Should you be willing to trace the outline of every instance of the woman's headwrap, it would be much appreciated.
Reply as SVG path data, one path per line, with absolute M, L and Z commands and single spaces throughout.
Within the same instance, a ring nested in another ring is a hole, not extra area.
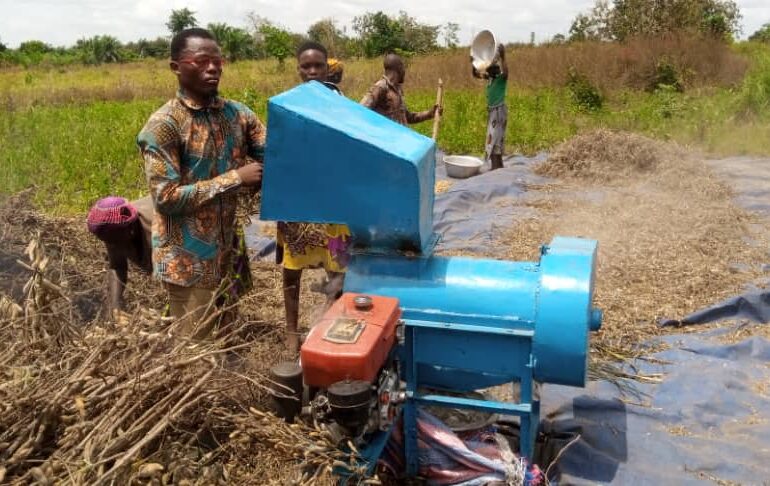
M 335 58 L 329 58 L 327 62 L 328 66 L 328 79 L 330 82 L 337 83 L 341 82 L 343 73 L 344 66 L 342 62 Z
M 101 238 L 115 231 L 127 228 L 137 220 L 138 216 L 137 210 L 127 201 L 124 198 L 115 196 L 108 196 L 97 201 L 90 210 L 87 217 L 87 225 L 90 232 Z

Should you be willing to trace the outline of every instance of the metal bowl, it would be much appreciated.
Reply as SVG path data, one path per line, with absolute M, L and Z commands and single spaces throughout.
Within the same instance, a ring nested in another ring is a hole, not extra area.
M 472 43 L 470 52 L 473 66 L 480 72 L 484 72 L 492 65 L 496 63 L 499 57 L 497 42 L 494 35 L 488 30 L 483 30 L 475 36 Z
M 468 156 L 445 156 L 443 160 L 446 168 L 447 176 L 454 178 L 467 178 L 478 174 L 483 165 L 483 161 L 477 158 Z

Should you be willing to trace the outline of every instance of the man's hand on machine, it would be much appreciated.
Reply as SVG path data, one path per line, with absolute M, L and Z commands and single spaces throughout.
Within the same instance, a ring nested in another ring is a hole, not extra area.
M 251 162 L 235 170 L 241 179 L 244 186 L 253 186 L 261 184 L 263 168 L 261 163 L 255 162 Z

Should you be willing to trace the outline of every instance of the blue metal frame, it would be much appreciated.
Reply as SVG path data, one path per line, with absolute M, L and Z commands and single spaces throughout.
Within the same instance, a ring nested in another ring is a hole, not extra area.
M 525 457 L 532 459 L 539 420 L 540 406 L 539 401 L 533 399 L 533 388 L 531 344 L 534 332 L 530 330 L 515 330 L 493 329 L 483 326 L 462 325 L 411 320 L 406 320 L 404 349 L 403 353 L 407 400 L 403 410 L 404 418 L 405 453 L 408 476 L 416 476 L 419 471 L 419 461 L 417 421 L 417 406 L 428 405 L 461 409 L 470 409 L 520 417 L 521 428 L 520 439 L 520 453 Z M 452 389 L 478 389 L 479 374 L 494 374 L 501 382 L 518 382 L 520 386 L 520 400 L 517 404 L 499 401 L 469 399 L 422 392 L 421 387 L 432 385 L 435 380 L 435 376 L 451 375 L 456 377 L 456 385 Z
M 419 456 L 417 448 L 417 406 L 424 405 L 471 409 L 520 417 L 520 455 L 532 459 L 541 406 L 533 396 L 534 381 L 583 386 L 586 374 L 589 330 L 599 329 L 602 313 L 592 308 L 594 266 L 597 246 L 595 241 L 557 237 L 547 246 L 543 246 L 540 262 L 511 262 L 479 259 L 424 256 L 413 258 L 396 255 L 355 254 L 346 275 L 345 291 L 399 298 L 405 326 L 405 340 L 398 353 L 407 390 L 403 412 L 407 474 L 413 476 L 419 472 Z M 466 392 L 503 384 L 519 384 L 520 403 L 461 398 L 424 392 L 428 389 Z

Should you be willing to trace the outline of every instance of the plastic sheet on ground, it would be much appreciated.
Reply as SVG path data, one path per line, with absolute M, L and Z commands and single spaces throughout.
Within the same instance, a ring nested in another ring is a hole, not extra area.
M 543 390 L 544 430 L 564 445 L 575 440 L 560 456 L 548 477 L 559 479 L 556 484 L 655 484 L 770 484 L 770 341 L 756 336 L 733 342 L 731 333 L 746 322 L 706 331 L 664 337 L 670 348 L 653 356 L 666 364 L 641 361 L 634 364 L 642 374 L 662 373 L 662 384 L 637 384 L 638 397 L 626 396 L 622 401 L 616 387 L 606 382 L 593 382 L 584 390 L 546 385 Z M 736 191 L 736 202 L 770 219 L 770 159 L 731 158 L 709 162 L 714 169 Z M 767 323 L 770 319 L 770 298 L 765 290 L 753 285 L 746 293 L 699 311 L 679 321 L 669 320 L 663 324 L 687 324 L 734 320 Z
M 542 397 L 544 431 L 560 438 L 560 447 L 577 438 L 563 453 L 548 475 L 559 484 L 673 485 L 706 484 L 722 481 L 743 484 L 766 484 L 770 476 L 770 395 L 770 342 L 757 337 L 733 344 L 723 342 L 718 338 L 728 330 L 722 329 L 704 333 L 665 337 L 672 348 L 653 356 L 669 363 L 665 365 L 638 363 L 643 373 L 663 373 L 665 377 L 661 384 L 641 384 L 637 386 L 640 397 L 626 396 L 626 401 L 621 400 L 617 388 L 606 382 L 592 382 L 586 390 L 548 385 L 543 386 Z M 630 402 L 647 402 L 644 407 Z
M 447 191 L 436 195 L 434 206 L 434 229 L 441 236 L 436 250 L 465 251 L 472 252 L 489 250 L 498 237 L 500 232 L 510 227 L 514 221 L 531 215 L 531 211 L 522 205 L 514 207 L 525 194 L 525 185 L 543 183 L 545 179 L 533 174 L 531 170 L 531 165 L 544 159 L 544 154 L 533 158 L 519 157 L 508 158 L 505 162 L 506 169 L 488 172 L 466 179 L 452 179 L 447 177 L 443 163 L 437 162 L 436 180 L 451 183 Z
M 736 203 L 770 221 L 770 159 L 749 157 L 732 157 L 730 158 L 707 161 L 714 172 L 725 180 L 734 189 Z M 770 279 L 748 287 L 743 294 L 735 296 L 696 312 L 679 320 L 663 320 L 660 325 L 702 324 L 729 319 L 743 319 L 761 323 L 770 323 L 770 291 L 766 287 Z M 759 262 L 770 276 L 770 254 L 767 262 Z

